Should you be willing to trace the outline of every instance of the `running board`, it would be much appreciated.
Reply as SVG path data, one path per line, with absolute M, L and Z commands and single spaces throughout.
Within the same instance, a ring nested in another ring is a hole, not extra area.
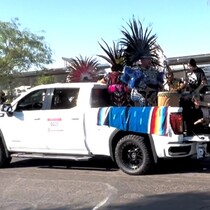
M 55 159 L 72 160 L 78 161 L 83 160 L 88 160 L 92 158 L 93 157 L 89 155 L 85 156 L 69 155 L 64 155 L 50 154 L 46 154 L 30 153 L 31 154 L 27 153 L 15 153 L 10 155 L 12 156 L 10 157 L 23 158 L 33 158 L 50 159 Z

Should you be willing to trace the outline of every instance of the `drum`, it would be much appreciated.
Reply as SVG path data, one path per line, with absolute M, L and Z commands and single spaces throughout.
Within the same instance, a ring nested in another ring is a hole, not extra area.
M 165 91 L 167 92 L 158 92 L 158 106 L 166 106 L 179 107 L 180 96 L 178 92 L 169 92 Z

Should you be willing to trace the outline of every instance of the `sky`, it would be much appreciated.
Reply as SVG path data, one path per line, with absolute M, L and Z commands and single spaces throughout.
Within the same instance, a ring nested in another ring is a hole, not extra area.
M 112 43 L 120 40 L 123 36 L 121 30 L 124 28 L 129 29 L 127 23 L 134 17 L 142 22 L 144 28 L 150 27 L 152 33 L 157 35 L 157 42 L 162 48 L 166 57 L 171 57 L 202 54 L 210 53 L 210 0 L 0 0 L 0 21 L 10 21 L 15 18 L 18 18 L 22 28 L 26 28 L 35 34 L 45 36 L 45 42 L 49 45 L 53 52 L 53 56 L 54 62 L 48 68 L 61 68 L 65 66 L 62 57 L 75 58 L 80 56 L 96 58 L 102 64 L 108 63 L 96 55 L 106 55 L 98 43 L 104 44 L 102 39 L 106 41 L 110 47 Z

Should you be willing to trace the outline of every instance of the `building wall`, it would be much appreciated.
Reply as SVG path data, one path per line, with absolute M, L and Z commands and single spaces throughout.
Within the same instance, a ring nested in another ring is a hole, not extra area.
M 69 72 L 65 70 L 67 69 L 65 68 L 55 68 L 57 69 L 52 69 L 41 71 L 36 71 L 26 72 L 18 75 L 14 75 L 13 83 L 12 86 L 15 87 L 23 85 L 26 86 L 33 86 L 37 79 L 42 75 L 49 76 L 53 76 L 55 84 L 56 83 L 62 83 L 66 82 L 66 78 Z M 99 77 L 100 77 L 106 73 L 107 68 L 111 67 L 108 65 L 102 65 L 98 67 L 97 72 L 99 73 Z
M 57 69 L 52 69 L 41 71 L 26 72 L 19 75 L 14 76 L 14 79 L 12 84 L 13 88 L 19 86 L 23 85 L 26 86 L 33 86 L 38 77 L 42 76 L 40 75 L 52 76 L 54 77 L 54 81 L 57 83 L 62 83 L 66 81 L 66 76 L 67 78 L 68 73 L 66 70 L 66 68 L 55 68 Z M 185 73 L 183 64 L 181 59 L 173 58 L 171 58 L 171 61 L 169 58 L 169 62 L 173 63 L 171 66 L 171 68 L 174 74 L 174 77 L 178 79 L 183 78 L 185 78 Z M 207 79 L 210 85 L 210 67 L 208 63 L 205 63 L 205 65 L 202 65 L 202 63 L 198 63 L 198 66 L 202 67 L 204 70 L 207 77 Z M 106 70 L 111 66 L 107 65 L 103 65 L 97 70 L 100 74 L 100 76 L 106 73 Z M 185 58 L 186 61 L 189 57 L 187 57 L 187 59 Z M 179 59 L 179 63 L 178 61 Z

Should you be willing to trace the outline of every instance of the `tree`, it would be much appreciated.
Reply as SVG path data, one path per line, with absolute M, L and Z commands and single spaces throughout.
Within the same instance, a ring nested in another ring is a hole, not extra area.
M 20 72 L 27 71 L 32 68 L 36 68 L 40 70 L 44 68 L 46 64 L 52 63 L 52 52 L 49 46 L 45 42 L 44 36 L 34 34 L 27 29 L 20 30 L 21 26 L 17 17 L 9 22 L 4 22 L 0 21 L 0 76 L 1 76 L 0 80 L 10 84 L 12 79 L 14 75 L 18 75 Z
M 56 82 L 54 81 L 54 77 L 49 75 L 40 75 L 36 80 L 34 83 L 34 87 L 35 86 L 43 84 L 48 84 Z

